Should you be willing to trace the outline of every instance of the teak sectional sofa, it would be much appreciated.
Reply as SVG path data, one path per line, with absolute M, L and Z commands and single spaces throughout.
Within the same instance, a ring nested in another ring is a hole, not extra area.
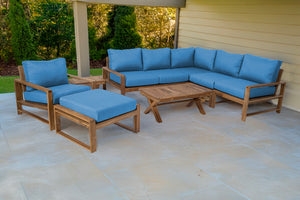
M 247 116 L 276 110 L 277 113 L 280 113 L 283 99 L 285 84 L 281 79 L 283 70 L 281 68 L 282 61 L 269 59 L 248 54 L 243 55 L 230 53 L 221 50 L 198 48 L 190 48 L 171 49 L 165 48 L 152 50 L 139 48 L 123 50 L 108 49 L 107 67 L 103 68 L 103 75 L 110 84 L 120 89 L 123 96 L 127 92 L 140 90 L 138 89 L 142 87 L 147 87 L 160 84 L 169 84 L 189 81 L 211 89 L 219 96 L 225 98 L 243 105 L 241 120 L 245 121 Z M 277 107 L 253 113 L 247 113 L 248 105 L 259 102 L 278 99 Z M 280 85 L 280 92 L 277 91 Z

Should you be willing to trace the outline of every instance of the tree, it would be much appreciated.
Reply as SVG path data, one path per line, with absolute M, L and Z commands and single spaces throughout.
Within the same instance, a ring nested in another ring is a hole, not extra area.
M 34 13 L 31 25 L 33 30 L 35 30 L 35 34 L 34 36 L 39 48 L 40 55 L 44 58 L 48 59 L 52 57 L 59 57 L 64 55 L 70 51 L 71 44 L 74 39 L 74 32 L 73 13 L 70 4 L 64 1 L 60 0 L 43 0 L 39 1 L 36 1 L 34 7 Z
M 168 47 L 173 48 L 174 46 L 175 21 L 176 15 L 176 9 L 172 8 L 152 7 L 136 6 L 135 10 L 137 17 L 138 32 L 142 35 L 143 39 L 143 46 L 147 48 L 157 48 Z
M 8 15 L 7 2 L 1 2 L 0 7 L 0 60 L 5 60 L 3 61 L 8 62 L 12 57 L 12 51 L 10 42 L 11 34 L 9 30 L 8 23 Z
M 28 22 L 26 18 L 22 4 L 19 0 L 10 0 L 9 9 L 9 15 L 8 13 L 9 18 L 11 33 L 11 44 L 13 52 L 14 57 L 18 65 L 24 60 L 33 59 L 36 57 L 35 49 L 33 43 L 33 37 L 30 31 L 30 28 Z
M 141 46 L 142 39 L 138 32 L 137 33 L 136 22 L 136 16 L 134 12 L 134 7 L 130 6 L 115 6 L 114 29 L 114 36 L 112 40 L 112 47 L 116 49 L 126 49 L 133 48 Z

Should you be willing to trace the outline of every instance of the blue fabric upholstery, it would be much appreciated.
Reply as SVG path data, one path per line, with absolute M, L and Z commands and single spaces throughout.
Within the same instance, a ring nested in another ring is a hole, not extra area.
M 242 79 L 240 79 L 232 77 L 226 77 L 228 78 L 218 79 L 215 82 L 215 89 L 226 93 L 239 98 L 244 99 L 244 97 L 246 86 L 253 85 L 257 85 L 258 83 Z M 258 97 L 262 96 L 273 95 L 275 91 L 275 87 L 270 87 L 254 88 L 250 90 L 250 98 Z
M 142 50 L 139 48 L 135 48 L 137 49 L 130 49 L 122 50 L 110 49 L 108 50 L 109 62 L 109 68 L 113 70 L 121 72 L 126 71 L 138 71 L 142 70 Z
M 99 122 L 127 113 L 136 109 L 136 104 L 137 104 L 136 100 L 125 96 L 108 91 L 99 89 L 95 89 L 97 90 L 92 90 L 84 92 L 74 94 L 66 96 L 60 98 L 60 105 L 75 111 L 92 118 Z
M 225 74 L 236 77 L 238 77 L 239 72 L 240 70 L 244 55 L 236 54 L 229 53 L 222 50 L 218 50 L 217 53 L 215 61 L 214 69 L 212 69 L 216 72 L 219 72 Z
M 45 61 L 23 61 L 22 63 L 24 71 L 25 76 L 25 80 L 34 84 L 40 85 L 41 86 L 48 87 L 60 85 L 68 83 L 67 74 L 66 62 L 64 58 L 53 59 L 55 60 Z M 27 91 L 31 91 L 35 89 L 29 87 L 27 87 Z
M 143 70 L 149 70 L 166 69 L 170 68 L 171 64 L 171 56 L 170 49 L 168 48 L 162 48 L 160 49 L 142 49 L 143 66 Z
M 72 94 L 85 91 L 90 90 L 90 88 L 89 86 L 81 85 L 66 84 L 62 85 L 50 87 L 48 88 L 51 89 L 53 93 L 53 104 L 58 104 L 59 102 L 59 98 L 63 96 Z M 35 90 L 33 91 L 28 91 L 24 92 L 24 96 L 25 100 L 34 102 L 43 103 L 47 104 L 47 94 L 44 92 L 39 90 Z
M 175 49 L 171 49 L 171 67 L 174 68 L 189 67 L 193 67 L 194 65 L 194 48 L 192 47 L 188 48 L 183 48 Z
M 152 85 L 159 84 L 159 78 L 156 74 L 148 73 L 147 73 L 143 71 L 133 71 L 131 72 L 123 72 L 121 73 L 125 75 L 125 86 L 128 87 L 134 87 L 139 86 Z M 110 79 L 120 84 L 121 80 L 120 77 L 115 75 L 111 73 L 110 75 Z
M 216 80 L 221 79 L 228 77 L 227 75 L 222 74 L 213 72 L 206 70 L 201 73 L 191 74 L 190 77 L 190 81 L 192 82 L 208 88 L 213 89 L 214 89 L 214 85 Z
M 195 67 L 199 67 L 208 70 L 213 70 L 214 62 L 215 62 L 216 52 L 218 51 L 211 49 L 206 49 L 198 47 L 196 47 L 195 50 L 194 65 Z
M 170 83 L 185 82 L 189 80 L 189 74 L 186 72 L 180 70 L 174 69 L 164 69 L 160 70 L 154 70 L 146 71 L 145 74 L 154 75 L 152 76 L 159 77 L 159 83 L 162 84 Z
M 241 78 L 256 82 L 263 83 L 267 83 L 276 82 L 282 61 L 277 60 L 273 60 L 266 58 L 256 56 L 252 55 L 246 54 L 243 62 L 239 76 L 239 78 Z

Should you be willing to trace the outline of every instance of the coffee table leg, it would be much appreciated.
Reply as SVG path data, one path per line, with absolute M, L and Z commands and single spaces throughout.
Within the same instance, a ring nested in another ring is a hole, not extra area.
M 158 111 L 157 106 L 158 103 L 149 99 L 148 98 L 149 106 L 145 111 L 144 113 L 147 114 L 150 112 L 151 109 L 155 117 L 157 122 L 160 123 L 162 122 L 160 115 Z
M 205 115 L 206 114 L 204 109 L 203 108 L 201 101 L 201 99 L 199 98 L 195 99 L 194 100 L 201 114 Z

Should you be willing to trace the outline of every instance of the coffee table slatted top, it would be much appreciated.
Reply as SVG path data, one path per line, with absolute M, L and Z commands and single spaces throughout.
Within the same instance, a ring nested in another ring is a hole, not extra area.
M 186 98 L 198 98 L 200 94 L 202 96 L 206 96 L 208 95 L 213 91 L 209 89 L 198 85 L 193 83 L 188 83 L 166 85 L 163 85 L 158 87 L 154 87 L 144 88 L 139 91 L 145 96 L 149 97 L 154 100 L 160 101 L 161 102 L 170 101 L 174 101 Z

